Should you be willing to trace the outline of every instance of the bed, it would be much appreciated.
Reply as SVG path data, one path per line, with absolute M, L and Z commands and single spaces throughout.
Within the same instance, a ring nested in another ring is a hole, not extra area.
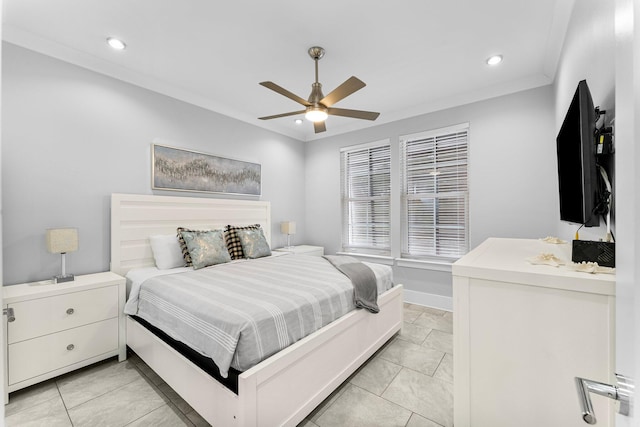
M 131 316 L 127 317 L 127 345 L 134 351 L 205 419 L 214 426 L 269 426 L 298 424 L 323 400 L 402 327 L 402 285 L 397 285 L 378 296 L 380 312 L 374 315 L 364 310 L 351 311 L 238 375 L 236 393 L 223 385 Z M 151 235 L 173 233 L 178 226 L 197 228 L 221 228 L 227 224 L 260 224 L 269 243 L 271 227 L 269 202 L 261 201 L 139 195 L 113 194 L 111 202 L 111 270 L 124 276 L 129 270 L 154 266 L 154 261 L 148 239 Z

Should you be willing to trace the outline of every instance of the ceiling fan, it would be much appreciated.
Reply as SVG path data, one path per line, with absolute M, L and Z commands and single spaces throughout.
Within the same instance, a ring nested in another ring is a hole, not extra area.
M 335 108 L 331 108 L 334 104 L 366 86 L 366 84 L 354 76 L 348 79 L 326 96 L 322 94 L 322 86 L 318 80 L 318 61 L 325 55 L 325 50 L 321 47 L 314 46 L 308 49 L 308 53 L 315 63 L 315 81 L 312 85 L 312 90 L 308 100 L 302 98 L 274 83 L 269 81 L 261 82 L 259 84 L 291 99 L 306 107 L 304 110 L 296 111 L 258 118 L 261 120 L 268 120 L 283 117 L 301 114 L 305 113 L 305 118 L 314 123 L 315 134 L 326 131 L 325 120 L 330 115 L 369 120 L 376 120 L 380 113 L 358 110 Z

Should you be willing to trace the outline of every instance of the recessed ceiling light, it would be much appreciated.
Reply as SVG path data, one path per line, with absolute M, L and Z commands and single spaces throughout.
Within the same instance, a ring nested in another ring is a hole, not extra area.
M 118 50 L 123 50 L 126 48 L 126 44 L 121 40 L 113 37 L 109 37 L 108 39 L 107 37 L 107 42 L 113 49 Z
M 486 61 L 486 63 L 489 65 L 496 65 L 502 62 L 503 58 L 503 56 L 501 55 L 496 55 L 489 57 Z
M 295 124 L 299 125 L 303 123 L 303 120 L 299 118 L 294 120 Z

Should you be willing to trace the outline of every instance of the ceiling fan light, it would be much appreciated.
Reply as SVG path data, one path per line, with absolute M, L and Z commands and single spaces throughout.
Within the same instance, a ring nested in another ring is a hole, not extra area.
M 308 108 L 305 114 L 305 118 L 310 121 L 313 122 L 322 122 L 326 120 L 328 116 L 327 112 L 326 110 L 319 107 L 312 107 Z

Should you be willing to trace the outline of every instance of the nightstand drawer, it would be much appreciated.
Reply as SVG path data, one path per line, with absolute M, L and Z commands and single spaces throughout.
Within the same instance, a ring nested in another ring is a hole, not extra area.
M 118 349 L 118 318 L 103 321 L 13 344 L 8 345 L 8 385 L 14 384 L 81 361 Z
M 89 290 L 70 293 L 46 298 L 42 298 L 8 304 L 9 307 L 14 309 L 15 321 L 8 323 L 8 333 L 7 342 L 11 344 L 52 333 L 69 329 L 107 319 L 118 317 L 118 286 L 109 286 Z

